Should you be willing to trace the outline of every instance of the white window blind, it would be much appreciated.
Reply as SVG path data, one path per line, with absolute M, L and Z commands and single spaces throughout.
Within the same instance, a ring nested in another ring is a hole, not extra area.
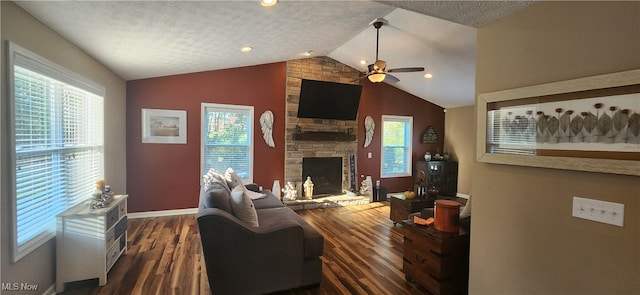
M 13 184 L 12 197 L 14 203 L 13 260 L 16 261 L 41 245 L 55 235 L 55 216 L 70 207 L 90 197 L 95 188 L 95 181 L 103 177 L 103 121 L 104 116 L 103 103 L 104 89 L 10 42 L 9 47 L 10 58 L 9 69 L 10 79 L 11 131 Z
M 245 183 L 253 182 L 253 122 L 253 107 L 245 106 L 217 104 L 203 103 L 202 107 L 201 174 L 205 174 L 211 167 L 223 173 L 227 168 L 231 167 Z
M 381 177 L 391 177 L 410 176 L 412 169 L 412 134 L 413 118 L 409 116 L 392 116 L 382 115 L 382 148 L 381 171 Z

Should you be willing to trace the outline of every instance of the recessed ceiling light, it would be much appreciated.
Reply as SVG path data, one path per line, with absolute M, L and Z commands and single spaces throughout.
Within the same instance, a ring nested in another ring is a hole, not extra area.
M 363 60 L 360 61 L 360 64 L 365 65 L 367 64 L 367 61 L 363 59 Z
M 277 4 L 278 0 L 262 0 L 261 3 L 261 5 L 265 7 L 269 7 L 273 6 Z
M 244 53 L 252 51 L 252 47 L 246 46 L 244 48 L 243 46 L 240 50 L 242 51 L 240 52 L 246 52 Z
M 431 73 L 427 73 L 423 76 L 428 79 L 434 78 L 433 77 L 433 75 Z
M 311 50 L 307 51 L 303 53 L 301 54 L 305 56 L 310 56 L 314 53 L 312 52 L 314 51 Z

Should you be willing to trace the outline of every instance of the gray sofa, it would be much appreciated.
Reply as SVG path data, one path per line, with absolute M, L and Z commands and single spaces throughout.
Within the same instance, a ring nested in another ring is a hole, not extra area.
M 324 249 L 324 238 L 294 211 L 286 207 L 268 190 L 261 191 L 267 197 L 253 201 L 258 217 L 259 226 L 255 227 L 235 217 L 232 208 L 228 190 L 216 184 L 206 190 L 201 188 L 197 221 L 199 229 L 204 259 L 210 287 L 213 294 L 261 294 L 308 286 L 318 287 L 322 276 L 322 263 L 320 258 Z M 258 191 L 258 187 L 254 185 L 246 185 L 249 190 Z

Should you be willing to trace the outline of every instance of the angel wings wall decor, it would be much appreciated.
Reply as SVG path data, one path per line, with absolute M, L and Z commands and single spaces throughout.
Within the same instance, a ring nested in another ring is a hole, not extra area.
M 274 118 L 273 113 L 269 110 L 267 110 L 261 115 L 259 119 L 264 139 L 266 144 L 270 147 L 274 148 L 275 146 L 272 133 L 273 132 L 273 128 Z
M 364 148 L 367 148 L 371 143 L 375 128 L 375 123 L 371 116 L 367 116 L 364 121 L 365 127 L 365 139 Z

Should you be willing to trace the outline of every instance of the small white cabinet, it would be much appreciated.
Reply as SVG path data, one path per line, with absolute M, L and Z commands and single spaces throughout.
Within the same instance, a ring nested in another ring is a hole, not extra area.
M 91 209 L 88 202 L 81 203 L 63 212 L 57 216 L 56 256 L 56 292 L 63 292 L 67 282 L 98 278 L 100 287 L 107 283 L 107 274 L 119 257 L 127 251 L 127 195 L 117 195 L 107 207 L 99 209 Z

